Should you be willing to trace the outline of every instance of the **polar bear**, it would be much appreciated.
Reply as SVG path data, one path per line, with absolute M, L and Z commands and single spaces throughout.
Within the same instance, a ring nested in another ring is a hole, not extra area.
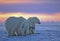
M 9 36 L 13 36 L 17 35 L 18 32 L 17 31 L 22 22 L 26 19 L 22 17 L 11 17 L 7 19 L 6 22 L 6 28 Z
M 29 17 L 31 18 L 27 18 L 29 19 L 27 20 L 29 24 L 30 28 L 29 26 L 30 34 L 34 34 L 35 28 L 35 24 L 40 24 L 40 20 L 36 17 Z
M 25 20 L 20 26 L 20 28 L 18 30 L 18 35 L 22 36 L 30 34 L 29 28 L 29 24 L 27 20 Z M 21 30 L 21 28 L 22 28 L 22 29 Z
M 11 17 L 7 19 L 5 24 L 8 34 L 8 35 L 12 35 L 12 34 L 11 31 L 12 33 L 13 24 L 14 24 L 16 19 L 18 18 L 15 17 Z

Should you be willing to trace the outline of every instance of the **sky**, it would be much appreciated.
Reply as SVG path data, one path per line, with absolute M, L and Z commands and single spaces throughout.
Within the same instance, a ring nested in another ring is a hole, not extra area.
M 60 0 L 0 0 L 0 22 L 5 22 L 7 18 L 11 17 L 12 16 L 18 17 L 22 16 L 26 18 L 27 19 L 30 17 L 38 17 L 41 22 L 60 22 Z

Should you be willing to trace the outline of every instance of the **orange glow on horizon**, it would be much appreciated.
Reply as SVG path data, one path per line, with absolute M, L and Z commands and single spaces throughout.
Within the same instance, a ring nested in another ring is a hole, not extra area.
M 5 22 L 5 21 L 7 18 L 12 16 L 19 17 L 21 16 L 27 19 L 30 17 L 37 17 L 41 20 L 40 21 L 46 22 L 55 21 L 60 21 L 60 13 L 54 14 L 34 14 L 22 13 L 6 13 L 4 14 L 0 13 L 0 22 Z
M 0 0 L 0 3 L 4 4 L 5 2 L 5 4 L 10 3 L 8 4 L 15 3 L 39 3 L 37 2 L 42 3 L 40 2 L 41 0 L 40 1 L 34 0 Z
M 56 3 L 54 2 L 43 0 L 0 0 L 0 4 L 10 4 L 21 3 Z

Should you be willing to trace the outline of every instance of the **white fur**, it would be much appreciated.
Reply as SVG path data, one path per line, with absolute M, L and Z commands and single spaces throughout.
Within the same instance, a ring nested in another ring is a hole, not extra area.
M 8 32 L 8 35 L 16 35 L 15 32 L 18 33 L 17 31 L 22 22 L 25 20 L 23 17 L 18 18 L 16 17 L 11 17 L 7 19 L 6 22 L 6 28 Z

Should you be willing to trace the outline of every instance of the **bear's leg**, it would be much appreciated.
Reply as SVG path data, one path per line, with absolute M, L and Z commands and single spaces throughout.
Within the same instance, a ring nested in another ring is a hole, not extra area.
M 22 36 L 26 36 L 26 31 L 25 29 L 22 33 Z
M 25 36 L 26 32 L 25 29 L 22 29 L 21 34 L 23 36 Z
M 18 36 L 22 36 L 22 31 L 23 31 L 21 27 L 19 29 L 18 27 L 17 34 Z
M 32 34 L 32 27 L 30 27 L 29 30 L 30 30 L 30 34 Z
M 30 33 L 30 31 L 26 30 L 26 35 L 29 35 Z
M 10 31 L 8 31 L 8 36 L 12 36 L 12 35 Z
M 32 27 L 32 34 L 34 34 L 35 28 L 36 27 Z
M 16 32 L 13 28 L 9 31 L 9 35 L 12 36 L 16 36 L 15 32 Z
M 12 36 L 17 36 L 17 32 L 15 30 L 12 34 Z
M 32 33 L 33 35 L 35 30 L 33 29 L 32 29 L 31 33 L 32 31 Z
M 30 34 L 34 34 L 35 28 L 36 27 L 30 27 L 29 30 L 30 30 Z
M 26 30 L 26 35 L 29 35 L 30 33 L 29 27 L 27 27 Z
M 17 31 L 17 36 L 22 36 L 21 31 L 19 31 L 18 33 Z

